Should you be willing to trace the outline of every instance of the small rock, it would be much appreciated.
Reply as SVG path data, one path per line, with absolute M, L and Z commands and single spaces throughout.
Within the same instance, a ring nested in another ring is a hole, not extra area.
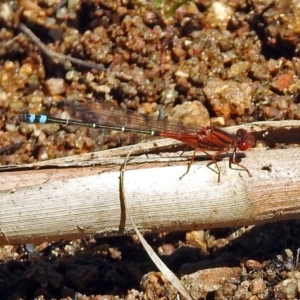
M 186 236 L 186 240 L 188 244 L 193 245 L 198 247 L 202 253 L 208 254 L 207 248 L 207 244 L 205 240 L 204 230 L 201 230 L 197 231 L 192 231 L 187 233 Z
M 285 88 L 286 89 L 291 84 L 292 78 L 294 74 L 290 73 L 286 73 L 286 74 L 279 75 L 279 76 L 275 78 L 271 85 L 273 88 L 274 89 L 279 92 L 283 92 Z
M 251 292 L 255 295 L 260 293 L 264 291 L 266 288 L 266 284 L 264 282 L 261 278 L 255 278 L 251 283 L 250 288 Z
M 192 101 L 194 102 L 186 102 L 181 105 L 177 105 L 174 109 L 170 117 L 171 117 L 172 120 L 180 122 L 194 127 L 199 126 L 208 126 L 210 123 L 209 113 L 208 113 L 207 109 L 201 102 L 197 101 Z
M 276 299 L 294 299 L 299 298 L 298 288 L 299 284 L 299 280 L 295 279 L 286 279 L 274 287 L 274 295 Z
M 225 81 L 217 78 L 209 79 L 206 85 L 203 89 L 203 91 L 214 111 L 217 116 L 224 116 L 225 120 L 230 118 L 230 116 L 242 116 L 250 109 L 251 103 L 251 85 L 245 82 L 240 83 L 230 80 Z
M 233 11 L 231 7 L 225 2 L 217 1 L 213 1 L 211 5 L 208 9 L 208 12 L 205 19 L 205 23 L 214 28 L 214 27 L 218 27 L 224 29 L 226 29 L 231 18 L 233 14 Z
M 234 279 L 239 280 L 242 272 L 241 269 L 237 267 L 233 268 L 229 268 L 223 267 L 225 268 L 216 268 L 201 270 L 195 273 L 187 275 L 182 277 L 182 281 L 185 286 L 189 286 L 189 290 L 191 291 L 192 295 L 196 300 L 202 297 L 205 298 L 208 292 L 217 291 L 226 281 Z
M 48 91 L 50 95 L 59 95 L 64 93 L 65 91 L 65 84 L 63 79 L 59 78 L 51 78 L 45 82 L 45 86 Z
M 255 260 L 247 260 L 245 263 L 245 267 L 246 267 L 248 271 L 257 270 L 263 269 L 262 268 L 262 264 L 259 262 Z

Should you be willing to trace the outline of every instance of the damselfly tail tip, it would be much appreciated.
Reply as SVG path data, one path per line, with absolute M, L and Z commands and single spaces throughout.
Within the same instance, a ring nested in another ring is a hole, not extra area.
M 19 122 L 27 122 L 27 114 L 19 114 L 18 119 Z

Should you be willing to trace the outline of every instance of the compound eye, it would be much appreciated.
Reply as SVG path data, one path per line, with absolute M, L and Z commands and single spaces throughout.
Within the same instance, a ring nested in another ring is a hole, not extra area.
M 239 149 L 239 150 L 244 151 L 253 146 L 255 141 L 253 136 L 250 132 L 249 134 L 245 129 L 238 129 L 237 134 L 237 145 Z
M 239 150 L 244 151 L 246 151 L 251 145 L 250 146 L 248 142 L 244 142 L 242 143 L 238 143 L 238 146 Z

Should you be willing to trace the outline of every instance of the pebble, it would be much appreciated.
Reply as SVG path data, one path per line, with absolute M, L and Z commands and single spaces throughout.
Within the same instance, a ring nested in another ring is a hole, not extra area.
M 293 76 L 295 75 L 291 73 L 286 73 L 278 76 L 273 80 L 272 85 L 271 83 L 272 88 L 279 92 L 284 92 L 284 90 L 288 88 L 291 83 Z
M 200 253 L 208 254 L 207 243 L 205 239 L 204 230 L 201 230 L 197 231 L 192 231 L 187 233 L 186 236 L 186 240 L 187 244 L 193 245 L 197 247 L 202 252 Z
M 170 115 L 170 119 L 179 122 L 183 123 L 183 124 L 195 127 L 200 126 L 208 126 L 210 123 L 209 113 L 208 113 L 207 109 L 201 102 L 197 101 L 192 101 L 194 102 L 186 102 L 182 104 L 175 107 Z
M 256 295 L 263 292 L 266 288 L 266 284 L 264 282 L 262 278 L 255 278 L 255 279 L 251 281 L 250 289 L 252 293 L 252 294 Z
M 209 292 L 216 291 L 221 288 L 227 289 L 226 294 L 233 296 L 236 288 L 234 284 L 226 284 L 227 281 L 234 280 L 239 280 L 241 273 L 241 268 L 237 267 L 230 268 L 224 267 L 219 267 L 215 268 L 210 268 L 196 272 L 192 274 L 186 275 L 182 277 L 182 281 L 184 285 L 189 287 L 192 292 L 194 299 L 200 299 L 201 297 L 205 299 Z
M 63 79 L 59 78 L 51 78 L 47 80 L 46 79 L 45 86 L 48 92 L 51 96 L 63 94 L 64 93 L 66 89 L 65 88 L 65 83 Z
M 289 278 L 290 279 L 286 279 L 281 282 L 274 287 L 274 295 L 276 299 L 294 299 L 299 298 L 300 293 L 299 292 L 300 281 L 299 279 Z
M 207 11 L 207 14 L 205 18 L 205 21 L 207 25 L 213 28 L 215 27 L 219 27 L 221 29 L 226 29 L 231 18 L 233 14 L 233 11 L 231 7 L 225 2 L 217 1 L 213 1 Z
M 203 91 L 214 111 L 217 116 L 221 116 L 227 119 L 234 115 L 238 116 L 242 116 L 250 109 L 251 103 L 251 85 L 245 82 L 241 83 L 235 82 L 237 81 L 227 80 L 225 81 L 217 78 L 213 78 L 208 80 L 207 84 L 204 86 Z

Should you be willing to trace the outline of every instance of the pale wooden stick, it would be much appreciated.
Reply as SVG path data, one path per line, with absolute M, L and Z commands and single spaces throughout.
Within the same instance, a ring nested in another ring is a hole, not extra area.
M 299 148 L 281 150 L 251 149 L 242 160 L 243 165 L 248 167 L 254 177 L 250 178 L 246 172 L 229 169 L 227 158 L 218 163 L 221 170 L 221 182 L 217 183 L 217 175 L 206 167 L 207 162 L 194 162 L 190 171 L 181 181 L 179 177 L 186 171 L 186 162 L 162 164 L 155 163 L 155 167 L 144 165 L 126 172 L 126 199 L 136 223 L 143 231 L 165 231 L 248 225 L 298 218 L 300 214 L 300 163 Z M 9 172 L 2 172 L 0 179 L 0 193 L 1 205 L 0 218 L 1 244 L 8 244 L 82 237 L 92 234 L 107 235 L 115 235 L 118 231 L 120 212 L 119 187 L 119 169 L 111 172 L 109 166 L 105 167 L 99 167 L 33 170 Z M 124 225 L 128 233 L 133 232 L 129 222 Z

